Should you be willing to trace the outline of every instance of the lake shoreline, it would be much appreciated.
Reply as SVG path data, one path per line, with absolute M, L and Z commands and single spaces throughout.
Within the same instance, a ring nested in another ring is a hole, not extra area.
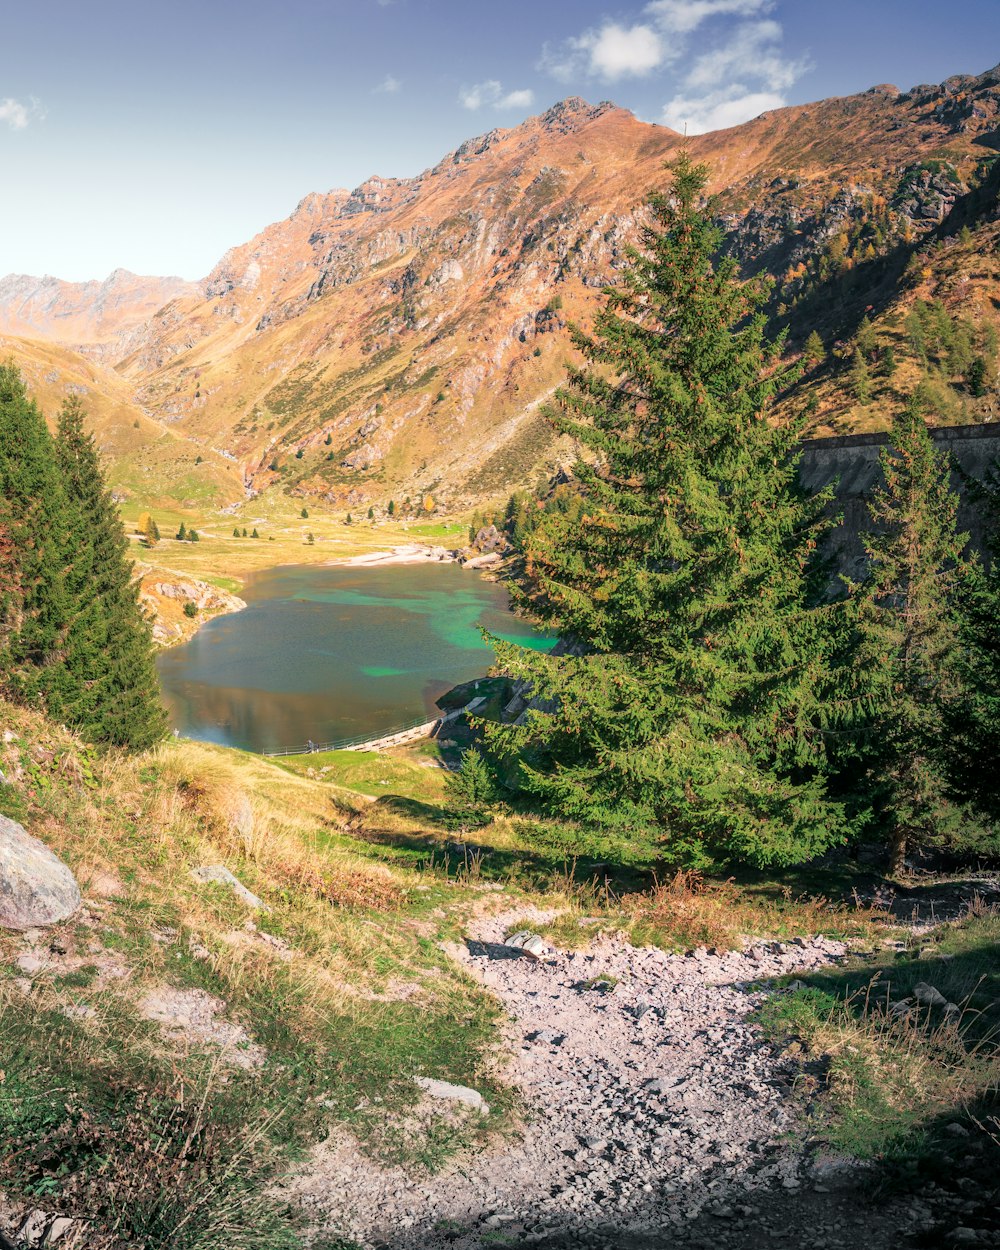
M 459 550 L 412 543 L 387 549 L 315 562 L 316 567 L 380 567 L 435 563 L 459 563 Z M 246 605 L 238 595 L 219 591 L 219 599 L 210 612 L 157 628 L 162 615 L 160 597 L 148 593 L 144 587 L 144 598 L 153 615 L 155 648 L 158 652 L 190 641 L 204 626 L 217 617 L 242 610 Z M 149 582 L 155 572 L 160 582 L 176 584 L 195 583 L 206 590 L 213 589 L 211 582 L 161 566 L 154 568 L 141 562 L 136 565 L 140 581 Z M 253 569 L 253 573 L 268 572 L 278 568 L 293 566 L 291 562 L 282 561 L 274 565 Z M 246 578 L 233 574 L 241 592 L 245 589 Z
M 386 551 L 369 552 L 349 557 L 335 558 L 325 562 L 325 567 L 382 567 L 394 565 L 437 563 L 457 563 L 459 559 L 459 550 L 413 543 L 394 547 Z
M 495 658 L 479 630 L 540 646 L 531 627 L 511 613 L 509 593 L 491 576 L 464 577 L 459 561 L 422 558 L 396 568 L 393 563 L 279 566 L 269 574 L 256 574 L 246 593 L 251 609 L 214 626 L 210 637 L 195 649 L 172 647 L 159 653 L 158 668 L 172 724 L 183 734 L 252 751 L 285 751 L 304 742 L 377 737 L 399 724 L 435 715 L 435 698 L 457 684 L 481 677 Z M 400 553 L 387 552 L 388 561 L 399 561 Z

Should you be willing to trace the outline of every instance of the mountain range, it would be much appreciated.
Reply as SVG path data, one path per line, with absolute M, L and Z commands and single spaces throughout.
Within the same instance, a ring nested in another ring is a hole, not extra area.
M 645 195 L 666 183 L 665 165 L 684 146 L 710 165 L 715 214 L 744 273 L 767 271 L 776 281 L 767 313 L 795 352 L 815 329 L 825 348 L 784 403 L 807 406 L 812 429 L 821 434 L 883 427 L 898 395 L 935 361 L 934 346 L 914 347 L 913 308 L 931 308 L 967 330 L 972 350 L 995 358 L 1000 130 L 1000 69 L 904 90 L 883 84 L 860 94 L 776 110 L 737 127 L 688 139 L 612 105 L 569 98 L 512 129 L 496 129 L 466 142 L 416 178 L 372 177 L 354 189 L 306 195 L 288 218 L 229 251 L 199 283 L 116 271 L 103 282 L 73 283 L 14 274 L 0 280 L 0 351 L 14 356 L 49 416 L 68 391 L 84 394 L 117 489 L 144 500 L 220 506 L 273 489 L 347 508 L 428 494 L 454 508 L 493 499 L 550 474 L 573 450 L 558 443 L 541 413 L 572 355 L 568 325 L 589 323 L 604 287 L 614 282 L 646 216 Z M 991 357 L 985 387 L 966 385 L 961 368 L 938 362 L 939 424 L 990 420 L 997 398 Z M 857 380 L 856 335 L 867 317 L 873 337 L 863 351 L 874 379 L 866 399 Z M 894 372 L 879 368 L 890 345 Z

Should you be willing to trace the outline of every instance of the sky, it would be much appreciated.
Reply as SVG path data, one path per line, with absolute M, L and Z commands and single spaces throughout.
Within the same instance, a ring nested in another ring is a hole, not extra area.
M 645 120 L 696 133 L 740 123 L 769 109 L 894 82 L 902 89 L 962 72 L 981 73 L 1000 60 L 1000 0 L 662 0 L 261 0 L 33 0 L 5 6 L 0 62 L 0 273 L 51 274 L 72 281 L 103 278 L 119 266 L 139 273 L 204 278 L 223 253 L 289 213 L 308 192 L 354 187 L 371 175 L 410 176 L 434 164 L 463 140 L 498 126 L 513 126 L 570 94 L 618 103 Z

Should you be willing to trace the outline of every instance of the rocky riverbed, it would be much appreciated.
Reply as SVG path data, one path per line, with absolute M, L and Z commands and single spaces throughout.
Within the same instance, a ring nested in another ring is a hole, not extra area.
M 549 952 L 538 960 L 503 944 L 512 922 L 542 922 L 544 913 L 519 912 L 480 918 L 467 942 L 450 953 L 501 1000 L 509 1016 L 510 1079 L 527 1108 L 522 1136 L 457 1160 L 434 1178 L 415 1178 L 398 1168 L 382 1168 L 361 1157 L 348 1136 L 336 1137 L 317 1150 L 291 1187 L 318 1225 L 338 1229 L 364 1246 L 407 1250 L 512 1245 L 635 1247 L 808 1245 L 816 1250 L 858 1244 L 889 1249 L 928 1214 L 917 1204 L 882 1205 L 876 1214 L 857 1196 L 862 1170 L 847 1160 L 806 1151 L 794 1133 L 793 1068 L 761 1035 L 752 1018 L 770 978 L 835 962 L 843 956 L 842 944 L 820 938 L 788 943 L 762 943 L 735 954 L 699 950 L 685 956 L 602 938 L 586 953 Z

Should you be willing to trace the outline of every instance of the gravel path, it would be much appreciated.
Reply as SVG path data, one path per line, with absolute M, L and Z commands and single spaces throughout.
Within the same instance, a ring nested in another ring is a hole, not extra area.
M 537 962 L 501 945 L 512 921 L 544 920 L 524 910 L 478 920 L 474 939 L 451 953 L 502 1001 L 510 1017 L 507 1040 L 514 1057 L 506 1077 L 520 1089 L 529 1117 L 519 1140 L 496 1143 L 429 1179 L 411 1179 L 400 1169 L 378 1167 L 362 1157 L 345 1135 L 321 1147 L 291 1188 L 319 1224 L 344 1232 L 364 1247 L 418 1250 L 514 1245 L 631 1247 L 808 1245 L 813 1250 L 862 1244 L 869 1248 L 898 1246 L 920 1210 L 867 1209 L 856 1197 L 857 1172 L 842 1160 L 808 1158 L 791 1137 L 790 1071 L 747 1018 L 764 996 L 750 986 L 763 978 L 829 964 L 844 953 L 841 944 L 823 939 L 760 944 L 743 953 L 674 955 L 603 939 L 587 954 L 557 953 Z

